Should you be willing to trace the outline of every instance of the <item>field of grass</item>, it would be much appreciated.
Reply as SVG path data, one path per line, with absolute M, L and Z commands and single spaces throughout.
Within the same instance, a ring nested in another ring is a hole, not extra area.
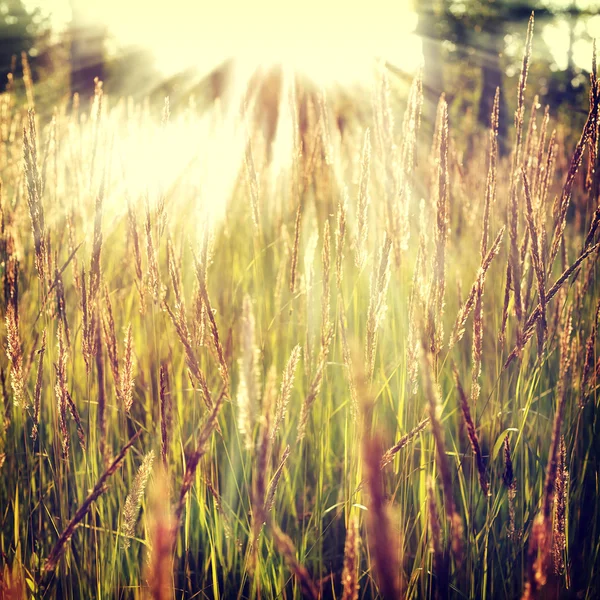
M 33 109 L 39 99 L 25 69 L 25 100 L 9 88 L 0 98 L 2 345 L 0 360 L 3 424 L 0 428 L 0 598 L 518 598 L 595 598 L 600 586 L 600 452 L 597 343 L 600 161 L 598 153 L 600 86 L 592 73 L 589 112 L 578 145 L 567 148 L 565 125 L 555 128 L 552 110 L 538 105 L 525 51 L 507 157 L 498 155 L 497 119 L 513 121 L 513 114 L 490 114 L 490 130 L 467 140 L 450 121 L 444 97 L 440 99 L 432 140 L 421 122 L 423 89 L 417 76 L 406 99 L 392 98 L 385 70 L 378 71 L 369 126 L 347 118 L 342 133 L 325 93 L 310 93 L 295 79 L 285 79 L 275 141 L 265 140 L 254 119 L 262 110 L 249 99 L 244 114 L 217 104 L 202 114 L 195 106 L 159 111 L 105 94 L 99 81 L 90 105 L 81 98 L 44 121 Z

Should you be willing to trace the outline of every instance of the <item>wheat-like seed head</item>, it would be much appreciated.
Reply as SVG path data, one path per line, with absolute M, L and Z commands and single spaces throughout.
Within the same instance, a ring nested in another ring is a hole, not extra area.
M 152 470 L 154 458 L 154 452 L 152 450 L 145 455 L 136 475 L 132 483 L 123 508 L 122 514 L 121 535 L 123 536 L 122 545 L 126 550 L 130 545 L 130 538 L 134 535 L 136 523 L 147 482 Z

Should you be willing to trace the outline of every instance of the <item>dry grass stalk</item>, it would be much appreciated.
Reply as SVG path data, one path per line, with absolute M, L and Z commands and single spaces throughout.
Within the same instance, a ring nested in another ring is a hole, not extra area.
M 153 299 L 156 304 L 159 301 L 160 285 L 160 278 L 158 266 L 157 257 L 153 236 L 152 227 L 150 205 L 148 195 L 145 195 L 145 223 L 146 243 L 148 270 L 148 276 L 150 288 L 152 292 Z
M 311 184 L 318 186 L 319 182 L 317 170 L 318 165 L 321 160 L 322 152 L 321 133 L 323 124 L 320 119 L 316 121 L 314 102 L 309 98 L 307 105 L 308 121 L 314 125 L 309 127 L 304 137 L 308 160 L 305 161 L 299 188 L 299 197 L 303 199 Z
M 42 198 L 42 180 L 38 169 L 37 138 L 34 109 L 30 108 L 28 112 L 28 124 L 23 131 L 23 144 L 24 166 L 27 190 L 27 199 L 33 234 L 35 254 L 35 264 L 42 287 L 46 286 L 48 260 L 47 235 Z
M 481 370 L 483 347 L 483 299 L 484 281 L 480 280 L 477 285 L 477 289 L 474 309 L 473 330 L 472 353 L 471 391 L 471 399 L 475 407 L 479 399 L 481 390 L 480 383 Z
M 169 316 L 175 328 L 177 334 L 184 348 L 186 363 L 189 371 L 196 380 L 200 380 L 202 378 L 200 366 L 197 356 L 192 345 L 192 341 L 185 312 L 179 311 L 175 313 L 167 302 L 163 299 L 162 306 Z
M 10 426 L 12 415 L 12 405 L 6 390 L 6 383 L 4 370 L 0 368 L 0 389 L 3 401 L 4 409 L 1 416 L 0 423 L 0 433 L 4 434 L 0 438 L 0 471 L 6 459 L 5 445 L 6 447 L 6 434 Z
M 488 170 L 486 184 L 486 191 L 484 203 L 483 226 L 481 244 L 481 258 L 483 264 L 487 251 L 489 236 L 489 225 L 491 206 L 496 202 L 498 145 L 499 108 L 500 94 L 500 87 L 496 88 L 492 112 L 490 119 L 489 143 L 488 166 Z
M 306 377 L 310 380 L 311 376 L 314 339 L 313 327 L 314 317 L 313 289 L 315 276 L 314 261 L 318 240 L 318 234 L 315 229 L 310 237 L 306 246 L 304 258 L 304 280 L 305 314 L 306 328 L 305 333 L 304 364 Z
M 253 573 L 258 562 L 259 544 L 259 537 L 262 529 L 268 519 L 268 514 L 272 508 L 276 489 L 282 472 L 290 452 L 288 445 L 285 451 L 282 460 L 272 479 L 268 491 L 266 484 L 272 459 L 273 441 L 272 433 L 273 429 L 272 416 L 276 392 L 276 370 L 273 364 L 268 372 L 263 399 L 262 412 L 255 454 L 252 479 L 252 485 L 250 493 L 251 511 L 251 537 L 249 547 L 249 555 L 248 568 Z
M 378 253 L 378 260 L 376 269 L 372 272 L 369 305 L 367 316 L 367 329 L 366 334 L 365 357 L 367 372 L 367 378 L 370 382 L 374 371 L 378 329 L 381 325 L 387 308 L 386 299 L 390 276 L 390 253 L 392 245 L 392 239 L 386 234 L 384 234 L 384 239 Z
M 448 560 L 445 555 L 442 537 L 441 524 L 435 498 L 432 478 L 428 475 L 427 480 L 427 493 L 428 505 L 429 527 L 431 534 L 431 542 L 434 558 L 434 569 L 436 577 L 436 598 L 446 598 L 448 594 Z
M 59 431 L 63 458 L 68 460 L 70 444 L 67 422 L 67 396 L 68 392 L 66 378 L 67 361 L 68 357 L 61 322 L 59 322 L 57 331 L 58 349 L 58 354 L 57 361 L 54 365 L 56 376 L 55 388 L 55 393 L 57 400 Z
M 85 433 L 82 422 L 75 404 L 69 392 L 67 390 L 66 395 L 66 400 L 67 406 L 72 417 L 76 424 L 77 433 L 81 448 L 84 452 L 86 448 L 85 437 Z
M 93 134 L 89 173 L 90 171 L 89 183 L 91 188 L 94 181 L 96 158 L 102 123 L 103 95 L 103 82 L 98 77 L 94 77 L 94 94 L 93 101 L 91 105 L 90 118 L 92 122 Z
M 425 418 L 415 427 L 409 432 L 400 438 L 401 439 L 384 453 L 381 460 L 380 467 L 382 469 L 392 462 L 396 454 L 406 446 L 418 435 L 423 431 L 430 422 L 430 418 Z
M 520 537 L 515 527 L 515 501 L 517 488 L 515 479 L 509 438 L 507 433 L 503 443 L 503 450 L 505 469 L 504 467 L 503 480 L 504 484 L 508 491 L 509 515 L 509 521 L 507 529 L 509 539 L 516 540 Z
M 38 364 L 34 394 L 33 417 L 33 423 L 31 436 L 34 441 L 36 441 L 38 436 L 39 422 L 43 377 L 43 359 L 46 348 L 46 329 L 44 329 L 42 337 L 41 347 L 38 351 Z
M 239 381 L 237 397 L 238 409 L 238 428 L 245 441 L 246 448 L 251 448 L 253 444 L 253 432 L 260 403 L 260 375 L 259 371 L 260 351 L 256 345 L 255 328 L 255 321 L 250 297 L 246 295 L 243 301 L 242 326 L 241 337 L 242 355 L 238 361 L 239 373 Z
M 104 288 L 104 309 L 102 319 L 102 324 L 104 335 L 104 341 L 108 355 L 109 363 L 113 376 L 118 398 L 120 394 L 121 383 L 117 339 L 116 335 L 114 318 L 110 298 L 106 285 Z
M 98 389 L 97 390 L 98 398 L 97 421 L 99 445 L 100 453 L 105 463 L 108 464 L 110 458 L 106 440 L 107 436 L 106 400 L 105 377 L 105 370 L 102 337 L 100 333 L 100 328 L 96 327 L 96 341 L 95 357 Z
M 544 153 L 546 142 L 547 129 L 549 124 L 550 113 L 550 109 L 549 105 L 546 105 L 539 136 L 538 149 L 532 176 L 531 175 L 532 191 L 532 197 L 537 199 L 537 208 L 539 208 L 542 202 L 540 195 L 541 184 L 544 176 Z
M 343 200 L 340 200 L 338 204 L 338 212 L 336 238 L 336 279 L 338 291 L 341 289 L 341 285 L 343 278 L 343 269 L 344 253 L 346 237 L 348 210 L 348 202 L 349 204 L 347 188 L 344 187 L 342 191 L 342 196 Z
M 525 140 L 522 164 L 521 169 L 525 171 L 531 179 L 532 170 L 534 167 L 534 159 L 536 155 L 534 151 L 537 145 L 537 111 L 540 107 L 539 101 L 539 97 L 536 93 L 532 102 L 528 128 Z
M 278 551 L 283 557 L 290 570 L 296 578 L 302 590 L 302 597 L 312 600 L 316 600 L 320 598 L 320 594 L 306 567 L 299 562 L 296 556 L 296 550 L 292 541 L 274 522 L 271 526 L 271 531 L 275 545 Z
M 124 347 L 123 368 L 121 372 L 120 391 L 120 396 L 123 402 L 124 407 L 127 413 L 129 413 L 133 404 L 133 392 L 134 388 L 133 369 L 134 365 L 133 350 L 133 338 L 131 322 L 126 331 L 124 343 Z
M 566 530 L 568 481 L 569 475 L 567 467 L 566 454 L 566 450 L 564 436 L 561 436 L 558 457 L 557 474 L 554 499 L 554 518 L 553 541 L 552 553 L 555 573 L 560 575 L 565 567 L 565 562 L 564 558 L 566 547 Z
M 422 432 L 431 421 L 428 417 L 424 419 L 410 431 L 399 439 L 399 441 L 383 453 L 380 462 L 380 469 L 382 470 L 392 463 L 396 455 Z M 357 487 L 356 492 L 362 490 L 367 482 L 364 478 Z
M 357 226 L 355 246 L 355 263 L 358 268 L 362 269 L 365 263 L 367 256 L 368 226 L 368 213 L 370 201 L 369 187 L 370 175 L 371 146 L 369 128 L 365 130 L 361 159 L 361 167 L 359 185 L 359 190 L 357 204 Z
M 587 247 L 592 244 L 596 236 L 596 233 L 600 224 L 600 204 L 595 211 L 593 215 L 589 230 L 583 247 Z M 600 182 L 600 175 L 599 180 Z
M 494 258 L 499 252 L 505 229 L 504 225 L 497 235 L 491 247 L 483 259 L 475 281 L 472 285 L 467 298 L 458 313 L 449 342 L 449 348 L 451 348 L 463 338 L 466 328 L 466 323 L 471 311 L 475 307 L 477 299 L 483 294 L 483 286 L 485 281 L 485 277 Z M 476 319 L 479 320 L 481 316 Z
M 136 278 L 136 285 L 138 292 L 140 304 L 139 311 L 143 316 L 146 307 L 145 298 L 146 291 L 142 265 L 142 257 L 141 253 L 139 232 L 134 207 L 128 194 L 126 194 L 128 217 L 128 235 L 133 245 L 133 260 Z
M 1 429 L 4 433 L 8 428 L 12 420 L 12 408 L 13 404 L 10 400 L 6 387 L 6 377 L 4 369 L 0 367 L 0 389 L 3 401 L 4 407 L 2 418 Z
M 418 136 L 420 127 L 423 98 L 422 69 L 420 69 L 412 81 L 402 127 L 402 140 L 399 155 L 399 164 L 401 178 L 399 182 L 400 192 L 399 196 L 400 200 L 396 221 L 392 226 L 396 265 L 400 265 L 400 253 L 408 248 L 408 243 L 410 236 L 409 208 L 411 199 L 411 187 L 413 174 L 417 166 Z
M 369 545 L 379 591 L 383 598 L 400 598 L 402 586 L 401 577 L 401 566 L 398 560 L 399 539 L 393 534 L 383 487 L 383 482 L 380 465 L 382 457 L 380 439 L 369 434 L 364 434 L 363 440 L 363 461 L 365 472 L 366 485 L 370 498 L 368 516 Z
M 539 301 L 541 312 L 540 322 L 541 328 L 539 332 L 538 351 L 539 357 L 543 352 L 547 335 L 546 309 L 545 272 L 542 257 L 542 251 L 538 234 L 538 229 L 536 225 L 529 183 L 526 173 L 523 170 L 523 180 L 526 203 L 526 219 L 531 240 L 531 254 L 533 261 L 533 265 L 537 281 Z
M 269 368 L 266 377 L 262 399 L 261 415 L 259 419 L 259 429 L 257 447 L 257 452 L 260 457 L 264 456 L 265 473 L 271 463 L 273 443 L 276 435 L 274 428 L 273 422 L 276 415 L 277 402 L 279 399 L 279 393 L 277 383 L 277 373 L 276 366 L 272 364 Z M 260 459 L 254 462 L 260 465 Z
M 438 171 L 439 148 L 443 121 L 443 111 L 445 100 L 445 94 L 442 93 L 438 100 L 435 117 L 433 136 L 429 159 L 430 168 L 428 186 L 430 193 L 430 198 L 433 205 L 435 205 L 439 191 L 439 185 L 438 180 L 439 178 Z
M 28 59 L 27 52 L 23 51 L 21 53 L 21 60 L 23 75 L 23 79 L 29 110 L 33 110 L 35 105 L 34 98 L 34 88 L 32 74 Z
M 592 67 L 590 73 L 590 89 L 589 96 L 590 108 L 596 107 L 596 127 L 592 129 L 589 142 L 588 161 L 585 183 L 586 190 L 592 190 L 594 183 L 598 153 L 598 141 L 600 137 L 600 120 L 599 105 L 600 85 L 598 79 L 597 69 L 596 38 L 592 42 L 593 46 L 592 51 Z
M 329 166 L 333 164 L 333 148 L 331 138 L 331 132 L 328 111 L 328 102 L 326 92 L 323 86 L 319 91 L 318 100 L 319 117 L 321 125 L 320 131 L 321 133 L 321 140 L 324 163 Z
M 581 379 L 580 388 L 580 406 L 584 406 L 584 400 L 590 378 L 594 372 L 594 365 L 595 347 L 598 323 L 600 318 L 600 298 L 597 303 L 595 313 L 590 332 L 586 342 L 586 347 Z M 592 389 L 596 386 L 594 385 Z
M 290 242 L 288 230 L 284 223 L 281 226 L 277 228 L 282 240 L 279 257 L 279 264 L 275 280 L 274 299 L 273 308 L 276 314 L 282 314 L 282 298 L 283 292 L 286 287 L 287 281 L 286 277 L 289 263 L 290 247 Z
M 224 387 L 225 394 L 229 397 L 229 370 L 226 361 L 225 356 L 213 310 L 209 296 L 206 281 L 206 266 L 208 262 L 203 262 L 204 266 L 202 268 L 194 254 L 195 269 L 197 278 L 201 293 L 206 316 L 208 320 L 209 327 L 214 347 L 216 352 L 219 365 L 219 371 Z M 205 261 L 208 259 L 205 253 Z
M 279 394 L 275 406 L 275 415 L 272 423 L 270 435 L 271 443 L 274 441 L 276 435 L 280 428 L 287 411 L 294 383 L 296 369 L 301 356 L 302 350 L 300 345 L 296 345 L 293 349 L 284 370 Z
M 147 482 L 152 470 L 153 461 L 155 456 L 152 450 L 144 456 L 143 460 L 131 485 L 130 490 L 126 498 L 122 513 L 121 535 L 123 535 L 122 544 L 125 549 L 129 548 L 130 544 L 130 539 L 134 536 L 136 523 Z
M 218 512 L 223 519 L 223 525 L 225 537 L 229 539 L 234 536 L 229 517 L 225 511 L 223 507 L 221 497 L 215 488 L 213 484 L 209 479 L 205 479 L 206 486 L 214 500 L 215 507 Z
M 183 295 L 183 289 L 181 275 L 174 248 L 172 239 L 170 234 L 167 235 L 167 264 L 175 298 L 175 308 L 178 319 L 185 319 L 185 303 Z
M 504 232 L 504 226 L 500 231 L 494 243 L 488 261 L 489 225 L 491 206 L 496 201 L 496 166 L 498 149 L 497 144 L 497 137 L 499 114 L 499 89 L 497 87 L 491 117 L 489 163 L 485 199 L 484 204 L 483 227 L 480 249 L 481 255 L 481 269 L 474 288 L 471 289 L 470 301 L 474 290 L 474 307 L 472 353 L 471 400 L 475 406 L 480 396 L 480 382 L 483 346 L 483 298 L 486 272 L 490 265 L 493 257 L 499 251 L 499 244 Z M 461 330 L 457 331 L 459 339 L 464 328 L 465 316 L 470 311 L 468 301 L 461 316 Z M 453 332 L 450 345 L 452 345 Z
M 510 266 L 510 262 L 507 260 L 507 265 L 505 279 L 505 284 L 501 322 L 500 329 L 498 334 L 498 338 L 501 348 L 503 348 L 506 340 L 506 328 L 508 320 L 508 310 L 510 298 L 510 292 L 512 284 L 512 278 Z
M 89 281 L 86 277 L 85 269 L 82 266 L 81 279 L 81 297 L 82 319 L 82 352 L 88 376 L 91 371 L 92 365 L 92 359 L 95 355 L 97 346 L 96 341 L 96 330 L 99 326 L 96 319 L 97 315 L 96 306 L 96 301 L 89 292 Z
M 283 452 L 279 463 L 270 481 L 266 492 L 264 506 L 265 514 L 270 512 L 274 505 L 275 494 L 284 468 L 290 454 L 290 447 L 288 444 Z
M 4 297 L 6 307 L 12 304 L 18 316 L 19 292 L 19 261 L 14 252 L 14 239 L 10 235 L 6 241 L 6 254 L 8 255 L 5 261 L 5 270 L 3 276 Z
M 339 297 L 340 317 L 340 327 L 342 346 L 342 350 L 344 365 L 350 393 L 350 407 L 351 417 L 354 423 L 357 423 L 359 406 L 358 401 L 350 348 L 348 342 L 346 316 L 343 298 L 340 293 Z
M 471 415 L 468 398 L 461 384 L 458 371 L 455 365 L 453 365 L 453 371 L 455 384 L 459 397 L 460 405 L 469 438 L 474 455 L 481 489 L 485 497 L 490 496 L 489 485 L 482 453 L 476 428 Z
M 322 255 L 322 293 L 321 304 L 322 308 L 321 323 L 321 345 L 325 345 L 326 337 L 331 326 L 330 319 L 330 296 L 331 292 L 330 275 L 330 232 L 329 221 L 327 220 L 324 225 Z
M 81 505 L 63 531 L 49 554 L 43 569 L 43 576 L 47 577 L 51 575 L 57 566 L 58 562 L 64 551 L 66 545 L 71 538 L 76 528 L 86 515 L 94 501 L 108 489 L 107 481 L 117 470 L 120 467 L 126 456 L 128 451 L 140 436 L 142 432 L 140 429 L 136 434 L 132 436 L 98 480 L 92 491 Z
M 444 435 L 439 416 L 441 409 L 438 387 L 433 377 L 433 357 L 424 344 L 422 358 L 423 381 L 425 396 L 428 401 L 430 422 L 436 448 L 436 461 L 441 477 L 445 503 L 446 517 L 451 527 L 451 544 L 456 563 L 461 564 L 463 555 L 463 526 L 461 518 L 456 509 L 452 488 L 452 477 L 445 447 Z
M 259 420 L 259 429 L 257 442 L 254 452 L 252 483 L 250 494 L 252 526 L 252 538 L 250 542 L 253 551 L 251 555 L 252 570 L 256 564 L 258 548 L 256 543 L 263 525 L 266 520 L 264 507 L 266 488 L 266 481 L 270 464 L 272 444 L 270 433 L 272 428 L 271 419 L 274 400 L 276 371 L 273 364 L 268 372 L 263 399 L 262 413 Z
M 580 138 L 577 144 L 571 160 L 566 180 L 563 186 L 558 204 L 558 211 L 555 220 L 555 224 L 551 247 L 548 262 L 546 266 L 548 272 L 550 272 L 564 239 L 564 232 L 566 225 L 568 210 L 571 198 L 573 185 L 584 155 L 585 148 L 594 130 L 597 126 L 596 121 L 596 115 L 600 101 L 600 93 L 594 99 L 594 104 L 590 110 Z
M 522 600 L 535 600 L 538 596 L 539 589 L 545 584 L 545 574 L 542 578 L 542 573 L 540 570 L 540 554 L 543 559 L 547 554 L 548 537 L 546 525 L 541 514 L 538 514 L 534 520 L 527 550 L 527 571 Z
M 260 214 L 259 210 L 260 204 L 260 183 L 255 165 L 252 149 L 250 132 L 248 130 L 245 153 L 245 170 L 247 183 L 249 190 L 252 220 L 256 232 L 260 234 Z
M 425 262 L 424 258 L 426 250 L 425 229 L 424 223 L 420 222 L 420 238 L 415 267 L 412 280 L 408 311 L 408 321 L 409 327 L 407 341 L 407 364 L 408 376 L 412 393 L 416 394 L 418 390 L 419 358 L 420 344 L 418 330 L 418 316 L 426 310 L 426 301 L 427 293 L 425 287 Z M 422 198 L 420 205 L 421 222 L 424 218 L 425 202 Z
M 342 575 L 342 600 L 358 600 L 359 589 L 360 589 L 358 578 L 359 556 L 359 548 L 360 538 L 358 530 L 358 519 L 355 517 L 350 517 L 346 531 L 346 535 L 344 551 L 344 559 Z
M 11 303 L 7 306 L 6 313 L 6 332 L 7 346 L 6 351 L 11 364 L 11 386 L 13 390 L 13 400 L 15 405 L 26 408 L 27 404 L 24 393 L 23 354 L 20 335 L 18 311 L 15 305 Z
M 172 416 L 172 399 L 169 384 L 169 378 L 167 364 L 163 363 L 160 367 L 160 372 L 159 376 L 160 382 L 160 389 L 159 393 L 160 399 L 160 412 L 161 434 L 161 457 L 165 471 L 167 470 Z
M 198 384 L 204 401 L 208 409 L 213 409 L 209 399 L 211 394 L 207 391 L 206 380 L 200 367 L 200 363 L 193 345 L 193 338 L 190 331 L 186 314 L 180 275 L 176 262 L 170 235 L 167 240 L 167 261 L 175 298 L 175 309 L 174 311 L 163 297 L 161 306 L 169 315 L 184 349 L 186 363 L 193 382 Z M 197 275 L 205 280 L 205 271 L 199 267 L 196 260 Z M 204 322 L 204 302 L 199 294 L 201 307 L 200 321 Z M 198 289 L 200 289 L 200 285 L 197 281 Z
M 437 148 L 436 171 L 437 187 L 435 196 L 436 200 L 436 225 L 434 229 L 434 243 L 435 247 L 433 260 L 428 313 L 428 330 L 430 350 L 436 357 L 442 349 L 444 333 L 442 320 L 444 311 L 446 280 L 446 248 L 448 237 L 449 207 L 448 134 L 448 107 L 443 95 L 439 104 L 439 144 Z
M 54 288 L 56 301 L 56 313 L 58 318 L 62 321 L 65 333 L 67 344 L 70 345 L 70 332 L 67 318 L 66 307 L 66 302 L 64 285 L 61 272 L 58 268 L 57 259 L 56 257 L 55 261 L 54 280 L 52 284 Z
M 374 119 L 376 147 L 379 160 L 384 172 L 380 175 L 384 188 L 385 229 L 392 240 L 395 251 L 396 266 L 399 264 L 401 250 L 407 239 L 409 231 L 407 222 L 401 222 L 408 208 L 409 182 L 407 177 L 400 178 L 402 174 L 402 168 L 408 169 L 408 164 L 402 164 L 399 159 L 399 151 L 394 139 L 394 116 L 390 100 L 390 88 L 385 65 L 381 64 L 380 69 L 381 74 L 376 83 L 373 114 Z M 407 114 L 411 113 L 412 105 L 418 102 L 418 84 L 413 81 L 414 85 L 407 109 Z M 410 135 L 403 135 L 403 146 L 401 151 L 406 155 L 409 147 L 413 146 L 409 139 Z M 402 133 L 407 134 L 410 120 L 407 116 L 405 122 L 406 128 Z
M 317 360 L 315 371 L 306 396 L 302 405 L 298 424 L 297 443 L 301 442 L 305 435 L 309 416 L 313 405 L 320 391 L 321 387 L 333 334 L 333 327 L 330 327 L 325 339 L 325 343 L 321 347 Z
M 399 557 L 402 542 L 399 535 L 393 535 L 385 493 L 381 466 L 382 462 L 382 446 L 380 437 L 373 429 L 373 417 L 374 401 L 366 375 L 359 364 L 356 381 L 358 394 L 361 401 L 362 449 L 362 461 L 365 485 L 369 495 L 367 523 L 370 556 L 380 595 L 385 598 L 400 598 L 404 585 L 402 567 Z
M 81 297 L 81 284 L 79 262 L 76 256 L 77 249 L 84 243 L 82 241 L 78 246 L 76 243 L 75 208 L 73 203 L 67 212 L 66 217 L 66 224 L 68 239 L 68 245 L 69 255 L 72 256 L 73 264 L 73 279 L 75 288 Z
M 150 536 L 149 540 L 150 550 L 146 573 L 146 577 L 149 589 L 148 596 L 154 600 L 170 600 L 174 599 L 173 580 L 173 549 L 175 545 L 176 524 L 170 505 L 168 477 L 165 470 L 159 470 L 156 485 L 151 487 L 152 496 L 150 502 Z
M 218 417 L 226 395 L 225 388 L 219 394 L 215 402 L 210 401 L 213 407 L 211 412 L 205 421 L 200 433 L 194 452 L 187 458 L 185 471 L 175 512 L 175 523 L 180 524 L 187 495 L 192 485 L 195 475 L 196 470 L 201 459 L 205 454 L 208 441 L 213 431 L 217 428 L 218 422 Z
M 205 345 L 206 329 L 206 320 L 205 309 L 200 291 L 200 288 L 197 281 L 195 280 L 192 299 L 192 312 L 193 316 L 192 325 L 192 339 L 194 344 L 201 347 Z
M 600 242 L 584 249 L 577 259 L 567 268 L 563 272 L 548 291 L 546 297 L 546 302 L 549 302 L 561 289 L 563 285 L 587 257 L 597 252 L 600 247 Z M 534 334 L 536 321 L 541 318 L 541 307 L 539 303 L 530 315 L 525 323 L 521 345 L 517 345 L 509 355 L 506 360 L 503 369 L 508 368 L 512 361 L 520 355 L 524 346 Z
M 303 210 L 303 204 L 300 198 L 296 212 L 294 234 L 294 242 L 291 255 L 290 278 L 289 288 L 291 293 L 294 294 L 296 289 L 297 269 L 299 245 Z
M 571 311 L 569 310 L 565 317 L 559 341 L 560 353 L 560 367 L 559 380 L 557 388 L 557 403 L 552 430 L 552 434 L 545 477 L 541 509 L 535 518 L 531 534 L 527 553 L 528 561 L 528 573 L 523 598 L 527 599 L 536 597 L 538 590 L 546 584 L 552 552 L 552 501 L 555 496 L 558 472 L 560 442 L 561 438 L 560 432 L 562 424 L 567 391 L 566 387 L 568 374 L 571 368 L 572 359 L 570 342 L 572 327 Z
M 100 289 L 101 275 L 101 255 L 103 239 L 102 227 L 103 205 L 105 189 L 104 176 L 100 185 L 99 191 L 96 197 L 95 206 L 95 214 L 93 240 L 92 251 L 90 263 L 89 296 L 88 302 L 95 302 L 98 293 Z
M 551 441 L 545 480 L 542 508 L 543 519 L 548 522 L 551 516 L 551 503 L 554 491 L 557 473 L 557 465 L 561 436 L 560 432 L 562 424 L 567 393 L 568 378 L 571 370 L 573 357 L 570 342 L 572 331 L 572 317 L 570 309 L 566 314 L 559 340 L 560 354 L 559 380 L 557 386 L 557 404 L 554 418 Z
M 555 172 L 558 147 L 557 134 L 556 130 L 553 130 L 548 145 L 546 159 L 542 174 L 541 173 L 537 194 L 539 199 L 538 202 L 540 209 L 545 206 L 547 201 L 549 188 Z M 544 220 L 541 221 L 545 224 Z
M 517 339 L 520 340 L 520 329 L 523 316 L 522 311 L 521 282 L 521 263 L 518 245 L 518 194 L 520 178 L 520 169 L 522 162 L 522 151 L 523 141 L 522 136 L 525 113 L 525 92 L 531 54 L 534 20 L 533 12 L 528 25 L 525 47 L 520 74 L 517 101 L 517 109 L 515 113 L 515 124 L 516 136 L 512 167 L 509 197 L 509 231 L 510 243 L 509 262 L 511 273 L 512 288 L 514 293 L 515 312 L 518 320 Z

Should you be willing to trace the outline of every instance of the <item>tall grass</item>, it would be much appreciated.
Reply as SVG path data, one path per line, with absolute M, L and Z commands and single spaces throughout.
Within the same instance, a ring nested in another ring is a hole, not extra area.
M 418 75 L 408 93 L 404 114 L 396 110 L 397 87 L 378 71 L 371 120 L 349 119 L 341 132 L 333 105 L 299 80 L 284 80 L 277 138 L 265 141 L 258 125 L 261 106 L 248 101 L 244 116 L 217 105 L 203 115 L 194 107 L 165 107 L 156 119 L 149 106 L 111 99 L 98 80 L 89 107 L 78 97 L 46 122 L 35 113 L 36 89 L 26 71 L 24 100 L 12 88 L 0 97 L 2 331 L 0 461 L 0 596 L 11 598 L 409 598 L 594 597 L 600 586 L 599 426 L 598 363 L 599 88 L 594 57 L 588 116 L 576 147 L 566 148 L 549 106 L 542 115 L 527 79 L 534 20 L 527 31 L 510 157 L 498 153 L 499 97 L 497 93 L 488 131 L 464 141 L 441 97 L 432 143 L 421 129 L 422 84 Z

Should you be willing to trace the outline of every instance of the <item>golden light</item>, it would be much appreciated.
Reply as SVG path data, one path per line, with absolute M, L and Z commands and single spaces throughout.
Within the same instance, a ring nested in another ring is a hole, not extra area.
M 135 197 L 167 191 L 183 179 L 196 182 L 195 188 L 186 192 L 197 197 L 194 206 L 210 211 L 212 219 L 221 220 L 234 187 L 243 171 L 249 129 L 241 109 L 245 104 L 247 115 L 260 100 L 250 83 L 257 73 L 268 73 L 274 66 L 281 75 L 273 106 L 277 108 L 277 124 L 273 139 L 269 140 L 272 149 L 266 185 L 276 186 L 289 175 L 293 146 L 289 99 L 296 75 L 310 82 L 316 90 L 345 89 L 352 94 L 355 86 L 362 86 L 361 97 L 368 102 L 378 62 L 382 60 L 411 75 L 423 63 L 421 42 L 416 33 L 417 15 L 410 0 L 374 0 L 366 6 L 336 0 L 328 1 L 283 2 L 274 0 L 202 2 L 171 0 L 167 3 L 150 4 L 145 0 L 50 0 L 42 6 L 58 28 L 105 26 L 110 45 L 108 50 L 116 55 L 124 49 L 141 48 L 150 52 L 164 81 L 183 71 L 193 74 L 184 83 L 190 88 L 228 61 L 227 85 L 219 103 L 206 110 L 183 109 L 187 98 L 182 93 L 168 125 L 156 127 L 159 114 L 133 120 L 128 115 L 126 128 L 114 122 L 114 141 L 113 172 L 123 172 L 129 194 Z M 107 88 L 109 106 L 120 93 L 113 79 Z M 42 5 L 38 0 L 26 0 L 32 5 Z M 159 87 L 161 80 L 146 83 Z M 257 152 L 257 162 L 262 162 L 261 154 Z
M 258 0 L 254 2 L 227 0 L 217 2 L 173 0 L 167 3 L 149 4 L 143 0 L 105 0 L 101 3 L 84 2 L 88 18 L 105 23 L 117 42 L 149 48 L 155 56 L 160 70 L 167 75 L 186 67 L 193 66 L 201 73 L 207 73 L 227 59 L 233 58 L 246 69 L 262 65 L 282 64 L 293 68 L 314 80 L 318 84 L 362 82 L 371 76 L 373 57 L 382 57 L 401 69 L 412 73 L 422 61 L 420 43 L 414 32 L 418 19 L 409 0 L 396 1 L 374 0 L 366 5 L 338 0 L 329 1 L 307 0 L 303 2 L 287 2 L 272 0 Z

